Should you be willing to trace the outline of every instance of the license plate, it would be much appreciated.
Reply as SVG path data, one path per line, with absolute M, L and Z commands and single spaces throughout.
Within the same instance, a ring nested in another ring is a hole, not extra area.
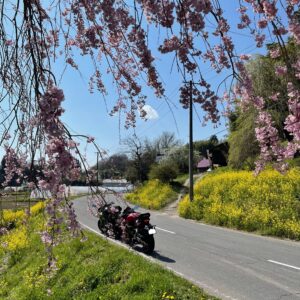
M 153 227 L 151 230 L 150 228 L 148 232 L 149 234 L 150 235 L 156 234 L 156 231 Z

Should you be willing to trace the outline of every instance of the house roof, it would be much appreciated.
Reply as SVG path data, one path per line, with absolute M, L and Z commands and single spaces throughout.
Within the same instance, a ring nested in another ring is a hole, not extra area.
M 209 168 L 211 165 L 210 161 L 207 159 L 206 158 L 202 159 L 202 160 L 198 162 L 197 167 L 198 168 Z

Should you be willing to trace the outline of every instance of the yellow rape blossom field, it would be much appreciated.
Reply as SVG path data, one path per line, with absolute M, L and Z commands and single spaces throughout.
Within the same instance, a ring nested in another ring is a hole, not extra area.
M 148 181 L 138 188 L 133 192 L 126 195 L 126 199 L 131 203 L 136 204 L 149 209 L 159 209 L 163 207 L 170 202 L 174 201 L 176 199 L 177 195 L 170 185 L 161 182 L 157 179 L 153 179 Z
M 187 196 L 180 202 L 178 208 L 180 216 L 203 221 L 212 224 L 245 230 L 250 231 L 256 231 L 265 234 L 293 239 L 300 240 L 300 170 L 295 168 L 288 171 L 285 175 L 273 170 L 266 170 L 255 177 L 252 172 L 246 171 L 231 171 L 208 174 L 201 180 L 195 184 L 195 199 L 192 204 Z
M 22 249 L 28 246 L 28 235 L 26 226 L 20 226 L 26 220 L 26 215 L 25 211 L 21 210 L 17 211 L 9 210 L 3 210 L 1 221 L 5 226 L 9 224 L 13 226 L 14 229 L 11 230 L 9 234 L 3 236 L 0 241 L 2 250 L 10 251 L 14 251 Z M 30 216 L 34 216 L 41 212 L 45 205 L 43 202 L 39 202 L 30 208 Z
M 3 210 L 2 217 L 0 221 L 4 223 L 4 225 L 14 222 L 15 223 L 19 223 L 23 220 L 25 216 L 25 212 L 24 210 L 20 210 L 14 211 L 15 210 L 5 209 L 7 210 Z M 30 208 L 30 213 L 31 215 L 35 215 L 41 211 L 45 206 L 44 202 L 38 202 Z

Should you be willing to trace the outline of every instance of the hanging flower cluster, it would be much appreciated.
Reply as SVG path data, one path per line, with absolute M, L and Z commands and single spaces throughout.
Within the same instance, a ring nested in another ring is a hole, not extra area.
M 285 123 L 285 128 L 293 137 L 293 141 L 289 143 L 286 149 L 286 157 L 291 158 L 293 158 L 295 153 L 300 149 L 300 91 L 292 84 L 294 83 L 289 82 L 287 87 L 288 93 L 288 102 L 289 110 L 290 114 L 287 117 Z

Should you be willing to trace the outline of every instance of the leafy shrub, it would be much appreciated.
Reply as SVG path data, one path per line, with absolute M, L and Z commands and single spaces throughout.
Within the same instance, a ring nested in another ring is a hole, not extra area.
M 247 230 L 248 231 L 259 231 L 264 234 L 286 237 L 299 240 L 300 236 L 300 169 L 293 169 L 283 175 L 273 170 L 266 170 L 256 177 L 253 176 L 252 172 L 244 171 L 229 171 L 217 174 L 209 174 L 195 184 L 195 199 L 193 203 L 189 202 L 188 197 L 185 197 L 179 204 L 179 214 L 184 217 L 203 221 L 213 224 Z
M 167 183 L 171 181 L 177 177 L 178 173 L 179 173 L 178 168 L 174 163 L 167 161 L 159 164 L 155 165 L 152 166 L 149 174 L 149 178 L 152 179 L 157 179 L 165 183 Z
M 159 209 L 176 198 L 176 193 L 172 189 L 172 188 L 169 184 L 165 184 L 156 179 L 150 180 L 145 183 L 139 187 L 133 192 L 126 195 L 126 200 L 134 204 L 136 204 L 149 209 Z

